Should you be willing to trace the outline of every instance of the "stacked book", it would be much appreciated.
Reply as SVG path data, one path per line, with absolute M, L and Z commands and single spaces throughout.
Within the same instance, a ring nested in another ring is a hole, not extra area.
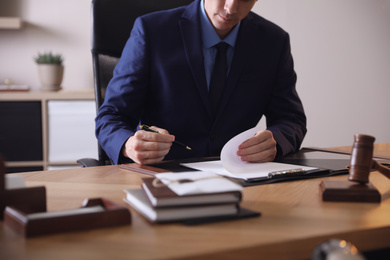
M 154 178 L 142 178 L 143 183 L 140 189 L 125 189 L 126 196 L 123 200 L 151 222 L 163 222 L 201 220 L 211 220 L 221 218 L 234 218 L 246 216 L 258 216 L 260 213 L 241 209 L 239 205 L 242 198 L 241 188 L 243 187 L 226 178 L 213 173 L 194 171 L 195 172 L 172 173 L 164 173 L 156 174 Z

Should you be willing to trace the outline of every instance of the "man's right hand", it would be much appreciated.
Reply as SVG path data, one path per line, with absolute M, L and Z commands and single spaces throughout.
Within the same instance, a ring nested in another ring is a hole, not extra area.
M 123 147 L 122 152 L 123 155 L 131 159 L 135 162 L 139 164 L 151 164 L 156 163 L 162 161 L 169 151 L 173 141 L 176 140 L 174 136 L 169 134 L 165 129 L 154 127 L 150 128 L 154 130 L 158 132 L 158 133 L 151 132 L 142 130 L 138 131 L 132 136 L 128 139 Z

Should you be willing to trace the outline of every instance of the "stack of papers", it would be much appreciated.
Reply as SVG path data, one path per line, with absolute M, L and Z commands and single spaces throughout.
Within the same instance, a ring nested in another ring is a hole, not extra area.
M 242 179 L 246 181 L 252 181 L 266 179 L 270 178 L 270 174 L 274 173 L 293 172 L 306 172 L 319 169 L 315 167 L 301 166 L 292 164 L 278 163 L 274 162 L 260 163 L 248 163 L 242 164 L 242 170 L 238 172 L 231 172 L 226 169 L 223 165 L 221 159 L 216 161 L 210 161 L 191 163 L 183 163 L 182 165 L 190 168 L 195 169 L 202 171 L 206 171 L 213 172 L 219 175 L 230 177 L 238 179 Z

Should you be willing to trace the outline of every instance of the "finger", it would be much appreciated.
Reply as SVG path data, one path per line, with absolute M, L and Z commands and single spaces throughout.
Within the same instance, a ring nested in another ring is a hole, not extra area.
M 148 165 L 155 164 L 161 162 L 164 158 L 163 156 L 162 158 L 154 159 L 147 159 L 140 161 L 136 162 L 138 161 L 135 162 L 141 165 Z
M 169 134 L 169 132 L 165 129 L 154 126 L 151 126 L 150 128 L 155 131 L 162 134 Z
M 151 142 L 171 143 L 175 140 L 175 137 L 172 135 L 167 134 L 163 133 L 157 133 L 141 130 L 142 131 L 137 131 L 134 135 L 137 141 L 138 140 L 146 141 Z
M 154 164 L 160 162 L 164 159 L 164 157 L 154 158 L 145 158 L 139 159 L 136 157 L 132 157 L 134 158 L 130 158 L 136 163 L 141 164 Z
M 135 144 L 135 145 L 134 149 L 137 151 L 160 151 L 169 150 L 172 145 L 172 142 L 162 142 L 146 141 L 142 141 L 140 142 Z
M 152 137 L 148 137 L 148 133 L 138 133 L 142 131 L 139 131 L 133 136 L 134 138 L 130 144 L 129 150 L 133 150 L 138 152 L 147 151 L 160 151 L 169 150 L 172 145 L 172 139 L 169 139 L 165 141 L 165 138 L 162 138 L 158 136 L 163 134 L 150 133 L 153 134 Z
M 273 150 L 276 146 L 276 141 L 273 139 L 269 139 L 259 143 L 254 144 L 256 145 L 249 146 L 245 148 L 237 150 L 237 154 L 240 156 L 242 156 L 254 154 L 264 151 L 268 150 L 269 149 Z
M 149 151 L 137 152 L 133 153 L 132 159 L 136 162 L 140 164 L 151 164 L 156 163 L 162 161 L 169 150 L 165 150 L 167 151 Z
M 271 149 L 273 148 L 265 150 L 264 150 L 260 152 L 241 156 L 241 160 L 243 161 L 252 162 L 267 162 L 272 161 L 275 159 L 276 153 L 276 149 Z
M 271 131 L 267 130 L 262 130 L 264 131 L 259 131 L 251 138 L 245 141 L 241 144 L 239 145 L 239 149 L 244 149 L 249 147 L 255 145 L 259 144 L 269 139 L 273 139 L 273 136 Z

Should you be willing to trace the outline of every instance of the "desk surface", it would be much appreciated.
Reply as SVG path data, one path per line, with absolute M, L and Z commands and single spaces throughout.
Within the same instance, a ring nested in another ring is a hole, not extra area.
M 346 203 L 322 202 L 320 195 L 319 184 L 323 178 L 246 187 L 243 192 L 242 206 L 262 213 L 261 217 L 193 226 L 187 226 L 179 224 L 151 224 L 132 209 L 132 224 L 128 226 L 60 234 L 27 239 L 22 238 L 0 222 L 0 259 L 81 259 L 124 259 L 251 259 L 256 256 L 266 259 L 309 259 L 312 251 L 319 243 L 331 238 L 345 239 L 352 242 L 362 251 L 367 251 L 390 247 L 390 187 L 390 180 L 375 171 L 369 179 L 378 189 L 382 195 L 381 204 L 369 203 Z M 121 169 L 116 165 L 99 167 L 23 173 L 28 186 L 36 186 L 45 185 L 47 190 L 48 211 L 79 208 L 84 198 L 103 197 L 127 206 L 122 200 L 124 196 L 123 189 L 140 187 L 142 175 Z M 389 144 L 383 144 L 382 155 L 390 156 Z M 347 175 L 325 178 L 329 180 L 347 180 Z

